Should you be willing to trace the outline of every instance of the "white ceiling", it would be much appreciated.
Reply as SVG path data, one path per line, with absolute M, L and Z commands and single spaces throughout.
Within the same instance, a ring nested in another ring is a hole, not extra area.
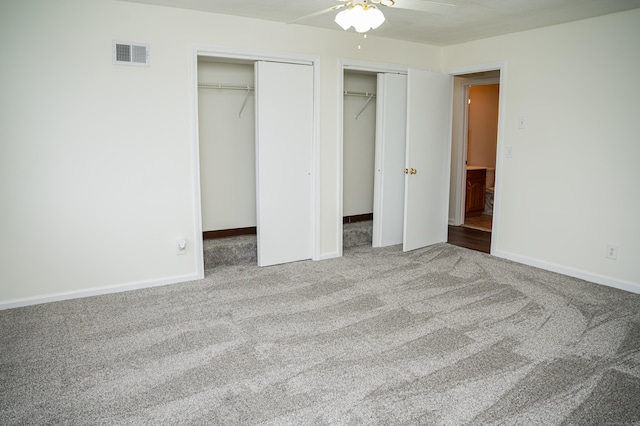
M 424 0 L 396 0 L 396 7 L 380 7 L 388 20 L 380 27 L 371 31 L 371 35 L 442 46 L 583 19 L 632 9 L 640 7 L 640 0 L 436 0 L 456 6 L 448 6 Z M 305 16 L 343 3 L 339 0 L 122 0 L 127 1 L 190 9 L 223 14 L 235 15 L 299 25 L 306 25 L 344 31 L 332 20 L 337 12 L 333 11 L 291 22 Z M 402 4 L 416 6 L 429 11 L 419 11 L 400 8 Z

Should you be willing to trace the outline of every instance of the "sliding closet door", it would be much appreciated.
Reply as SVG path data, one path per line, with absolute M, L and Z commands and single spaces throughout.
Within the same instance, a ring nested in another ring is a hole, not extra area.
M 255 62 L 256 119 L 257 237 L 259 266 L 266 266 L 311 258 L 312 212 L 311 186 L 313 125 L 313 67 L 307 65 L 265 62 Z M 238 165 L 239 173 L 245 165 Z
M 378 74 L 376 106 L 377 118 L 374 190 L 374 205 L 372 247 L 383 247 L 403 243 L 404 199 L 404 170 L 406 148 L 407 76 L 396 74 Z
M 405 166 L 408 170 L 405 179 L 404 243 L 403 250 L 407 251 L 446 241 L 447 237 L 451 142 L 452 76 L 420 70 L 410 69 L 408 73 L 407 132 L 406 162 Z

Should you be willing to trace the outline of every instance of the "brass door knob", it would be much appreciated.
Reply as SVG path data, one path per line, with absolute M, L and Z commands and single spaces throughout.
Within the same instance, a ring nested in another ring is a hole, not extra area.
M 416 174 L 417 172 L 417 170 L 413 168 L 411 168 L 409 172 L 411 174 Z
M 409 169 L 407 168 L 404 169 L 404 174 L 408 174 L 409 173 Z

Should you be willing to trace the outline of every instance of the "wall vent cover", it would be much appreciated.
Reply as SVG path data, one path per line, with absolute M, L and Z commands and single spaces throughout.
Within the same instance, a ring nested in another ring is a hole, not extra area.
M 149 66 L 149 44 L 136 43 L 116 41 L 114 40 L 112 44 L 112 56 L 114 64 L 119 64 L 139 66 Z

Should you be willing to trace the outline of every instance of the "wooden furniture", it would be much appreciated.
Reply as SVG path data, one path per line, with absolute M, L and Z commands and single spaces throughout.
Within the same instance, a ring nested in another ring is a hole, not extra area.
M 466 189 L 465 217 L 473 217 L 482 215 L 485 205 L 486 177 L 486 168 L 467 168 Z

